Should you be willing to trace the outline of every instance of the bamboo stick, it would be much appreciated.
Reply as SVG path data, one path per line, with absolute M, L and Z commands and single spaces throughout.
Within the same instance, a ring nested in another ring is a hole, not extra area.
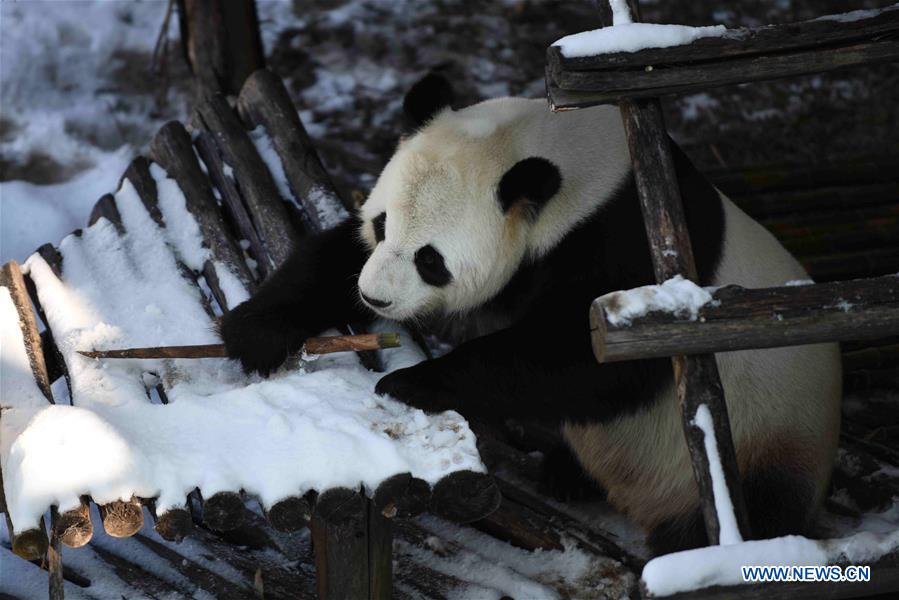
M 133 359 L 186 358 L 218 358 L 227 357 L 225 344 L 207 344 L 205 345 L 170 346 L 105 350 L 77 351 L 88 358 L 129 358 Z M 303 350 L 309 354 L 326 354 L 339 352 L 375 350 L 400 347 L 400 338 L 398 333 L 368 334 L 318 337 L 307 338 Z

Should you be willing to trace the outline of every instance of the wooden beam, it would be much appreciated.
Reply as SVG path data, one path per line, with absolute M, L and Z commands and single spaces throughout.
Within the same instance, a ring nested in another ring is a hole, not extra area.
M 620 107 L 633 165 L 635 179 L 656 279 L 660 283 L 680 274 L 696 282 L 698 277 L 684 215 L 668 137 L 658 99 L 645 100 L 622 100 Z M 715 440 L 735 518 L 743 538 L 750 538 L 750 528 L 742 492 L 724 396 L 714 356 L 707 355 L 677 356 L 672 358 L 678 399 L 681 405 L 683 425 L 695 478 L 699 489 L 699 499 L 710 544 L 719 543 L 721 515 L 717 511 L 708 454 L 705 444 L 705 434 L 696 421 L 697 410 L 705 404 L 711 414 Z M 629 5 L 636 7 L 636 0 L 630 0 Z
M 891 275 L 878 278 L 820 284 L 756 289 L 729 286 L 715 290 L 711 301 L 700 309 L 695 321 L 686 315 L 657 312 L 636 318 L 629 324 L 612 325 L 607 317 L 626 292 L 614 292 L 594 300 L 590 314 L 594 353 L 600 363 L 686 354 L 698 354 L 854 340 L 875 339 L 899 334 L 899 277 Z
M 899 10 L 891 6 L 873 17 L 846 22 L 824 19 L 756 28 L 730 30 L 725 36 L 702 38 L 690 44 L 664 48 L 651 48 L 631 53 L 612 53 L 589 57 L 565 58 L 558 47 L 550 47 L 547 52 L 547 82 L 550 99 L 556 108 L 572 108 L 612 102 L 625 98 L 645 98 L 733 84 L 827 71 L 853 66 L 899 60 Z

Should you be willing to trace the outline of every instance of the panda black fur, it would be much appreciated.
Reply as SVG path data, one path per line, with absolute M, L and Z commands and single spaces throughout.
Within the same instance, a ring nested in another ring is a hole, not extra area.
M 333 230 L 306 238 L 252 299 L 225 316 L 220 329 L 229 353 L 248 369 L 268 374 L 311 335 L 344 322 L 368 322 L 376 316 L 434 324 L 460 344 L 447 355 L 383 376 L 375 390 L 430 412 L 454 409 L 469 417 L 532 418 L 558 423 L 584 471 L 602 486 L 610 502 L 648 529 L 651 548 L 660 553 L 704 544 L 705 535 L 667 358 L 599 365 L 592 355 L 587 314 L 591 300 L 604 293 L 653 283 L 653 272 L 618 110 L 610 106 L 552 115 L 542 100 L 496 99 L 454 112 L 447 107 L 453 95 L 445 81 L 432 75 L 409 92 L 404 107 L 421 128 L 400 145 L 359 214 Z M 751 523 L 757 538 L 801 532 L 826 490 L 839 429 L 840 363 L 835 345 L 718 354 Z M 717 192 L 673 145 L 685 213 L 702 284 L 762 287 L 808 276 L 774 238 Z M 582 475 L 570 468 L 572 481 Z

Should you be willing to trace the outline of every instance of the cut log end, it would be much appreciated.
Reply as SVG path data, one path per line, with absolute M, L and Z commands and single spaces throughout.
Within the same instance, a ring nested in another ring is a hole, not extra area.
M 471 471 L 458 471 L 443 478 L 434 487 L 431 508 L 432 512 L 449 520 L 459 523 L 466 523 L 484 518 L 499 508 L 502 499 L 500 491 L 493 477 L 485 473 L 478 473 Z
M 190 534 L 193 525 L 190 512 L 182 508 L 174 508 L 165 512 L 158 516 L 154 529 L 162 538 L 168 541 L 179 543 Z
M 273 528 L 278 531 L 287 533 L 301 530 L 309 524 L 312 510 L 310 504 L 305 498 L 297 496 L 292 496 L 276 503 L 272 507 L 266 511 L 266 517 Z
M 420 514 L 426 510 L 431 496 L 431 489 L 426 481 L 413 477 L 408 473 L 403 473 L 391 477 L 382 482 L 375 491 L 372 500 L 375 509 L 387 518 L 408 518 Z
M 142 528 L 144 521 L 142 504 L 135 497 L 128 501 L 116 501 L 100 506 L 99 510 L 106 533 L 112 537 L 123 538 L 133 536 Z
M 344 526 L 355 521 L 364 519 L 365 513 L 365 499 L 359 491 L 347 488 L 332 488 L 319 495 L 314 510 L 316 518 L 320 519 L 325 524 L 333 526 Z
M 31 561 L 40 559 L 46 555 L 49 545 L 48 539 L 46 534 L 42 529 L 34 528 L 15 535 L 12 541 L 12 549 L 15 554 L 23 559 Z
M 88 503 L 83 500 L 79 507 L 60 513 L 54 521 L 54 532 L 61 542 L 65 545 L 72 548 L 78 548 L 83 546 L 91 540 L 93 533 L 93 525 L 90 516 L 90 511 Z
M 229 531 L 237 528 L 244 523 L 245 515 L 245 507 L 240 495 L 234 492 L 219 492 L 205 500 L 203 507 L 203 522 L 211 529 L 217 531 Z

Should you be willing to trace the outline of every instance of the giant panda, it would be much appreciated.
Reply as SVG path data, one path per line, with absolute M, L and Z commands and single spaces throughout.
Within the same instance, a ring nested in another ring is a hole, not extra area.
M 403 104 L 418 128 L 402 139 L 358 214 L 334 229 L 303 239 L 283 266 L 249 300 L 223 317 L 220 329 L 229 356 L 241 361 L 245 369 L 268 375 L 309 336 L 341 323 L 370 321 L 376 317 L 434 327 L 457 344 L 448 354 L 383 376 L 375 391 L 429 412 L 452 410 L 477 418 L 533 418 L 558 425 L 584 473 L 604 491 L 609 502 L 648 530 L 649 548 L 656 554 L 704 545 L 706 537 L 668 358 L 599 365 L 591 350 L 588 308 L 600 294 L 655 282 L 620 115 L 616 107 L 604 106 L 553 114 L 542 99 L 498 98 L 454 111 L 450 83 L 432 73 L 411 89 Z M 761 538 L 803 532 L 825 493 L 838 440 L 841 370 L 836 344 L 717 354 L 753 536 Z M 766 287 L 808 277 L 799 263 L 766 231 L 699 175 L 676 145 L 674 159 L 701 284 Z

